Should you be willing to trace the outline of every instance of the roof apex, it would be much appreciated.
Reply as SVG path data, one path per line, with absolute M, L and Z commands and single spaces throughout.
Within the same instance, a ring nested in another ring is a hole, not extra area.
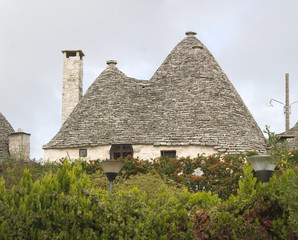
M 197 33 L 193 31 L 189 31 L 185 32 L 185 35 L 189 36 L 193 36 L 197 35 Z
M 117 65 L 117 61 L 115 60 L 107 60 L 106 62 L 108 66 L 115 67 Z

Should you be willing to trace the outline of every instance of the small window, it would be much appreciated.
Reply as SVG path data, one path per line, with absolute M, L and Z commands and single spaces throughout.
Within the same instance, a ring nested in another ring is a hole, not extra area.
M 161 157 L 174 158 L 176 158 L 176 151 L 175 150 L 173 151 L 168 151 L 164 150 L 162 151 L 161 152 Z
M 79 149 L 79 157 L 87 157 L 87 149 Z

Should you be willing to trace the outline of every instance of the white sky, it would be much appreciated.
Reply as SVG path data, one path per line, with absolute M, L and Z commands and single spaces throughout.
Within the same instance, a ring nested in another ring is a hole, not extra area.
M 285 73 L 290 73 L 290 103 L 298 101 L 298 0 L 150 0 L 16 0 L 0 0 L 0 110 L 15 129 L 21 128 L 31 134 L 31 158 L 39 159 L 43 157 L 42 145 L 47 143 L 57 132 L 61 126 L 62 69 L 63 61 L 62 49 L 82 49 L 85 54 L 84 63 L 84 92 L 106 66 L 106 60 L 114 59 L 118 61 L 118 68 L 128 76 L 143 79 L 149 79 L 173 48 L 185 37 L 184 32 L 191 30 L 197 32 L 197 38 L 201 40 L 211 52 L 238 91 L 262 130 L 269 124 L 271 130 L 277 133 L 283 132 L 285 127 L 283 108 L 282 104 L 274 103 L 274 107 L 267 107 L 266 103 L 272 98 L 285 102 Z M 291 127 L 298 121 L 298 104 L 292 104 Z

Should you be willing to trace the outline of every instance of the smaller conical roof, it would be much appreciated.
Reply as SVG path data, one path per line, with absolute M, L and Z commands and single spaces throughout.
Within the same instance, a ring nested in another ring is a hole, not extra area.
M 14 132 L 14 130 L 10 124 L 1 112 L 0 113 L 0 158 L 4 152 L 8 150 L 8 138 L 10 134 Z
M 288 148 L 293 149 L 297 149 L 298 147 L 298 122 L 296 122 L 295 126 L 291 128 L 287 131 L 277 135 L 280 136 L 281 139 L 287 139 L 288 144 Z
M 134 79 L 128 77 L 115 66 L 115 64 L 108 60 L 108 67 L 100 74 L 87 91 L 54 138 L 47 144 L 43 146 L 44 149 L 49 148 L 62 148 L 84 146 L 94 146 L 115 143 L 121 143 L 125 142 L 132 143 L 145 141 L 150 134 L 150 121 L 152 114 L 151 108 L 147 106 L 144 102 L 150 101 L 145 93 L 145 87 L 149 85 L 148 81 Z

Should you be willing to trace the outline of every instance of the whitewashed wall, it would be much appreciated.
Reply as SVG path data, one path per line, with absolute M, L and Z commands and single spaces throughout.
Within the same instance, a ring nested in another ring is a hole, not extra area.
M 206 155 L 210 155 L 217 152 L 213 147 L 207 146 L 192 145 L 178 146 L 164 146 L 142 145 L 133 145 L 134 157 L 137 158 L 146 160 L 153 159 L 157 158 L 161 156 L 161 151 L 167 151 L 176 150 L 177 157 L 195 157 L 199 154 L 205 153 Z M 84 159 L 88 160 L 105 159 L 110 159 L 110 151 L 111 145 L 105 145 L 107 146 L 87 147 L 76 148 L 62 149 L 45 149 L 44 156 L 44 161 L 56 161 L 60 159 L 68 156 L 72 159 L 76 159 L 79 158 L 79 149 L 87 149 L 87 155 Z

